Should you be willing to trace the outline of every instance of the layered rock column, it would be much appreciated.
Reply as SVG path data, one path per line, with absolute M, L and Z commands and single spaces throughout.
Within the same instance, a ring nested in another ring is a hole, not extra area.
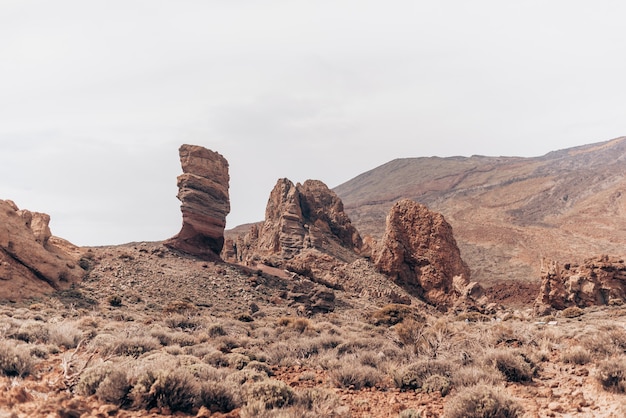
M 230 211 L 228 161 L 218 153 L 199 146 L 185 144 L 180 147 L 179 152 L 183 173 L 177 179 L 179 191 L 177 196 L 181 203 L 181 210 L 183 217 L 183 223 L 180 233 L 163 243 L 167 246 L 193 255 L 207 257 L 211 259 L 218 259 L 224 243 L 224 231 L 226 223 L 226 217 Z

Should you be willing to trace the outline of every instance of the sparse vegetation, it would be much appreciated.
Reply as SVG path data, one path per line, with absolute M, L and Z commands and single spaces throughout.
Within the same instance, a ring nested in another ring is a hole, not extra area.
M 444 418 L 489 418 L 493 417 L 504 418 L 516 418 L 522 416 L 523 411 L 519 404 L 514 400 L 502 389 L 495 387 L 483 385 L 479 385 L 460 392 L 446 403 Z

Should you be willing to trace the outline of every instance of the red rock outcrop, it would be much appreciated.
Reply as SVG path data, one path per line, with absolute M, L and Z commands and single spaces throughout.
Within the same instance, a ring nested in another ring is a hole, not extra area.
M 165 242 L 166 246 L 194 255 L 218 260 L 224 244 L 224 231 L 226 223 L 226 217 L 230 211 L 228 161 L 218 153 L 199 146 L 185 144 L 180 147 L 179 152 L 183 174 L 178 177 L 177 181 L 179 189 L 177 197 L 182 202 L 181 209 L 183 216 L 183 224 L 180 232 Z
M 544 261 L 542 267 L 542 282 L 540 291 L 535 304 L 537 311 L 546 311 L 551 308 L 562 309 L 573 306 L 584 307 L 621 303 L 626 299 L 626 265 L 623 259 L 606 256 L 587 259 L 581 264 L 560 264 L 554 261 L 549 262 Z
M 399 285 L 430 303 L 444 309 L 451 306 L 460 296 L 478 296 L 479 292 L 474 284 L 470 286 L 470 270 L 462 259 L 450 226 L 441 214 L 429 210 L 426 206 L 404 198 L 393 206 L 386 219 L 386 230 L 374 253 L 374 263 L 380 271 L 390 276 Z
M 362 245 L 361 237 L 344 212 L 341 200 L 322 181 L 310 180 L 294 185 L 290 180 L 283 178 L 278 181 L 271 193 L 266 208 L 265 221 L 260 225 L 253 225 L 248 233 L 234 241 L 224 253 L 235 261 L 250 265 L 260 263 L 276 267 L 289 268 L 300 273 L 319 276 L 320 272 L 331 269 L 335 262 L 350 262 L 358 258 Z
M 12 300 L 17 300 L 67 288 L 73 283 L 78 281 L 83 277 L 85 272 L 77 264 L 76 256 L 67 253 L 64 248 L 55 245 L 49 227 L 50 215 L 26 210 L 20 210 L 12 201 L 0 200 L 0 263 L 0 298 Z

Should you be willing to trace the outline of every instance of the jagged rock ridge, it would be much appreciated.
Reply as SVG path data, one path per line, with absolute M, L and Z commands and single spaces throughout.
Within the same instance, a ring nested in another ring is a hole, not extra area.
M 199 146 L 185 144 L 180 147 L 179 152 L 183 173 L 177 179 L 179 190 L 177 197 L 181 202 L 181 210 L 183 217 L 183 223 L 180 233 L 166 241 L 165 245 L 193 255 L 218 259 L 224 243 L 224 231 L 226 223 L 226 217 L 230 211 L 228 161 L 218 153 Z
M 536 301 L 536 309 L 545 311 L 550 308 L 561 309 L 573 306 L 582 308 L 597 305 L 606 305 L 616 303 L 623 303 L 626 298 L 626 265 L 623 259 L 606 255 L 585 260 L 582 264 L 567 263 L 561 264 L 554 261 L 543 261 L 541 289 Z
M 61 242 L 52 236 L 49 226 L 50 217 L 46 214 L 19 209 L 11 200 L 0 200 L 0 234 L 0 298 L 12 300 L 17 300 L 67 288 L 82 278 L 85 272 L 77 264 L 76 257 L 51 241 Z

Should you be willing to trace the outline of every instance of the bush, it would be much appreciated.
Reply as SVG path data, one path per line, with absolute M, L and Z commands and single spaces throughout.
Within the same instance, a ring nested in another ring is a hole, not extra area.
M 17 331 L 14 336 L 17 339 L 29 343 L 47 343 L 49 340 L 49 330 L 47 324 L 41 322 L 27 321 L 22 324 Z
M 84 333 L 75 322 L 62 322 L 60 323 L 52 324 L 49 328 L 49 343 L 65 347 L 66 349 L 75 348 L 84 337 Z
M 561 312 L 561 316 L 567 318 L 575 318 L 580 316 L 584 314 L 584 310 L 578 307 L 574 306 L 573 307 L 569 307 L 565 309 Z
M 241 400 L 237 388 L 223 383 L 209 381 L 201 384 L 199 391 L 199 402 L 200 406 L 204 406 L 209 409 L 211 413 L 220 412 L 225 413 L 241 406 Z
M 521 417 L 523 412 L 522 408 L 503 390 L 492 386 L 483 385 L 479 385 L 460 392 L 447 402 L 445 406 L 444 413 L 444 418 L 514 418 Z
M 449 392 L 451 388 L 451 380 L 447 377 L 435 374 L 430 376 L 425 379 L 422 385 L 422 390 L 427 393 L 439 392 L 442 396 L 446 396 Z
M 246 399 L 248 403 L 256 401 L 262 403 L 266 409 L 279 408 L 292 404 L 295 399 L 295 393 L 291 387 L 281 381 L 269 379 L 251 384 L 246 391 Z
M 11 377 L 24 377 L 30 374 L 34 366 L 34 361 L 30 354 L 27 350 L 18 350 L 16 346 L 6 341 L 0 341 L 0 372 L 6 376 Z
M 359 390 L 366 387 L 375 387 L 382 379 L 382 374 L 372 367 L 368 366 L 364 366 L 356 363 L 341 365 L 337 370 L 331 372 L 331 378 L 337 387 Z
M 591 360 L 591 355 L 590 351 L 585 348 L 581 346 L 572 346 L 562 354 L 561 358 L 564 363 L 569 363 L 581 365 L 588 364 Z
M 519 352 L 507 349 L 496 349 L 487 354 L 486 359 L 487 364 L 492 365 L 501 372 L 507 381 L 512 382 L 530 382 L 535 372 L 534 366 L 528 359 Z
M 599 363 L 596 373 L 596 378 L 606 391 L 621 393 L 626 393 L 626 358 L 623 356 L 617 359 L 608 359 Z
M 115 354 L 133 357 L 136 358 L 144 354 L 155 350 L 161 347 L 160 343 L 155 337 L 141 336 L 136 337 L 121 338 L 114 350 Z
M 148 410 L 154 408 L 167 408 L 171 411 L 191 412 L 199 397 L 199 388 L 192 376 L 186 369 L 166 370 L 145 370 L 139 377 L 131 392 L 131 396 L 134 406 Z
M 394 382 L 397 387 L 402 390 L 410 390 L 421 389 L 424 383 L 430 376 L 437 375 L 448 378 L 450 377 L 452 366 L 450 362 L 442 360 L 429 360 L 431 359 L 415 362 L 396 372 L 394 376 Z
M 373 313 L 371 319 L 375 325 L 387 325 L 389 326 L 397 324 L 407 319 L 412 319 L 418 322 L 424 322 L 425 318 L 417 313 L 415 309 L 407 305 L 399 304 L 389 304 L 384 306 L 384 307 Z
M 413 409 L 406 409 L 404 410 L 399 413 L 398 418 L 421 418 L 422 416 L 417 410 Z

